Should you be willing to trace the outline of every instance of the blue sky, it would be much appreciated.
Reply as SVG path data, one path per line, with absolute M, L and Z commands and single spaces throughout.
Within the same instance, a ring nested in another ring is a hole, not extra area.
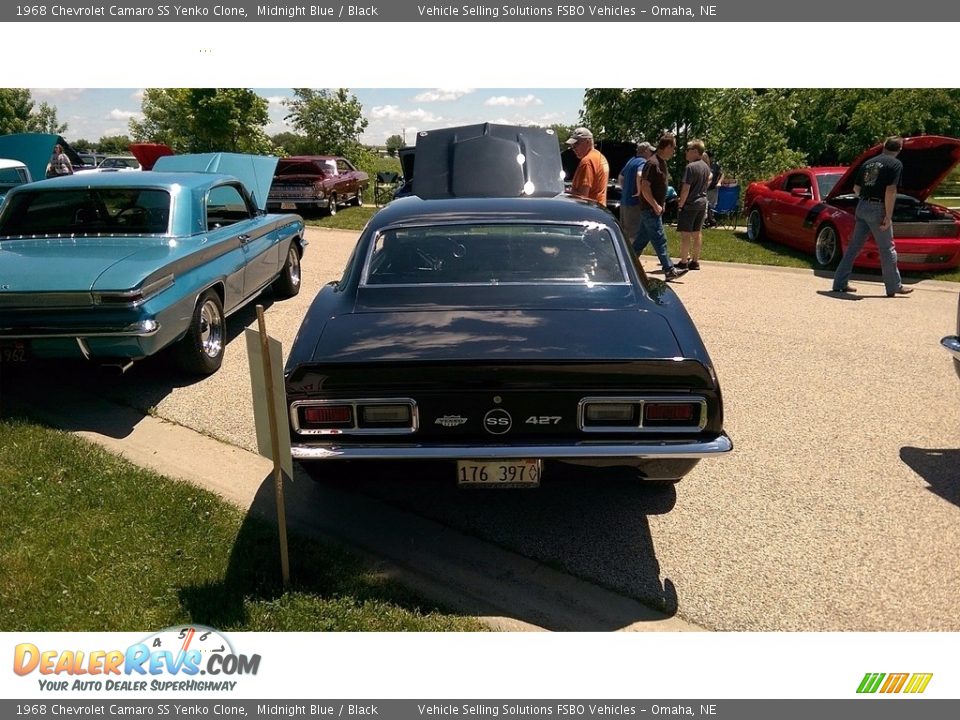
M 382 144 L 389 135 L 405 133 L 407 142 L 412 143 L 418 130 L 488 121 L 509 124 L 576 124 L 583 99 L 583 89 L 512 88 L 508 89 L 483 88 L 351 89 L 361 103 L 369 124 L 362 140 L 370 144 Z M 78 89 L 36 88 L 31 90 L 35 102 L 45 101 L 57 107 L 59 120 L 70 125 L 65 135 L 68 141 L 82 138 L 95 141 L 104 135 L 127 134 L 130 117 L 139 117 L 143 89 Z M 267 129 L 270 135 L 288 129 L 283 122 L 286 111 L 283 100 L 292 96 L 291 88 L 267 88 L 254 90 L 269 101 L 270 124 Z

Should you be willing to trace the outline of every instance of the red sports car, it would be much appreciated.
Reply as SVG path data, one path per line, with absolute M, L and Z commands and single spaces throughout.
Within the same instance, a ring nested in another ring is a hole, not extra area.
M 864 153 L 849 167 L 814 167 L 789 171 L 769 181 L 752 183 L 747 190 L 744 203 L 748 237 L 755 242 L 767 238 L 806 251 L 812 251 L 820 267 L 831 267 L 837 264 L 853 233 L 857 198 L 852 194 L 857 169 L 867 160 L 881 153 L 883 146 L 877 145 Z M 905 138 L 899 158 L 903 163 L 903 170 L 893 218 L 898 264 L 901 270 L 938 270 L 960 267 L 960 213 L 924 202 L 960 159 L 960 140 L 936 135 Z M 878 250 L 870 238 L 856 259 L 855 267 L 880 268 Z

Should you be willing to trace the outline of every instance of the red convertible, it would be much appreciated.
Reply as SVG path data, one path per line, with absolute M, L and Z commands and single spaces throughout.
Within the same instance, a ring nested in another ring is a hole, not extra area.
M 757 241 L 767 238 L 814 254 L 819 267 L 832 267 L 837 264 L 853 233 L 857 198 L 852 194 L 857 169 L 866 161 L 882 152 L 882 145 L 877 145 L 864 153 L 849 167 L 814 167 L 789 171 L 769 181 L 752 183 L 747 190 L 744 203 L 749 239 Z M 939 270 L 960 267 L 960 212 L 924 202 L 960 159 L 960 140 L 936 135 L 905 138 L 899 158 L 903 163 L 903 171 L 893 217 L 898 265 L 901 270 Z M 878 251 L 870 237 L 855 261 L 857 267 L 880 268 Z
M 369 183 L 368 174 L 357 169 L 344 157 L 322 156 L 292 156 L 279 160 L 267 200 L 268 209 L 289 210 L 326 209 L 330 215 L 335 215 L 339 206 L 351 203 L 362 207 L 364 193 Z

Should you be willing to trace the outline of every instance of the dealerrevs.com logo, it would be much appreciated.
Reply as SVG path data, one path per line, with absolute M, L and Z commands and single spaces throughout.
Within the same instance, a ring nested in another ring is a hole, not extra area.
M 919 694 L 924 692 L 933 677 L 933 673 L 866 673 L 857 689 L 857 694 L 871 694 L 875 693 L 888 694 Z
M 36 673 L 40 689 L 47 691 L 109 691 L 120 692 L 167 691 L 233 691 L 238 683 L 237 677 L 257 674 L 261 660 L 260 654 L 246 655 L 235 652 L 229 640 L 215 629 L 199 626 L 168 628 L 147 637 L 123 650 L 46 649 L 29 642 L 15 645 L 13 668 L 15 675 L 26 677 Z

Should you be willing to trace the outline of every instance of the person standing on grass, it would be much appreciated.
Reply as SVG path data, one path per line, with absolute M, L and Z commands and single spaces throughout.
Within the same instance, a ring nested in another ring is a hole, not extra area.
M 639 258 L 648 243 L 652 243 L 662 267 L 666 281 L 675 280 L 688 271 L 674 266 L 670 258 L 662 219 L 669 182 L 669 175 L 667 163 L 676 152 L 676 142 L 673 134 L 664 134 L 658 142 L 656 153 L 649 159 L 642 170 L 640 187 L 641 205 L 641 212 L 637 235 L 633 244 L 634 250 Z
M 887 297 L 910 294 L 914 290 L 903 286 L 897 264 L 897 258 L 893 233 L 892 218 L 895 206 L 898 185 L 902 176 L 903 165 L 898 156 L 903 146 L 903 138 L 891 137 L 885 141 L 881 154 L 865 162 L 858 171 L 854 183 L 854 194 L 859 197 L 855 215 L 856 222 L 853 234 L 836 271 L 832 287 L 834 292 L 852 293 L 857 290 L 848 283 L 854 261 L 864 246 L 867 237 L 871 234 L 879 252 L 884 283 Z
M 686 154 L 687 165 L 684 172 L 678 203 L 679 212 L 677 226 L 681 236 L 679 269 L 700 270 L 699 260 L 702 247 L 702 228 L 707 214 L 707 192 L 712 176 L 709 165 L 702 160 L 705 148 L 701 140 L 695 139 L 687 143 Z

